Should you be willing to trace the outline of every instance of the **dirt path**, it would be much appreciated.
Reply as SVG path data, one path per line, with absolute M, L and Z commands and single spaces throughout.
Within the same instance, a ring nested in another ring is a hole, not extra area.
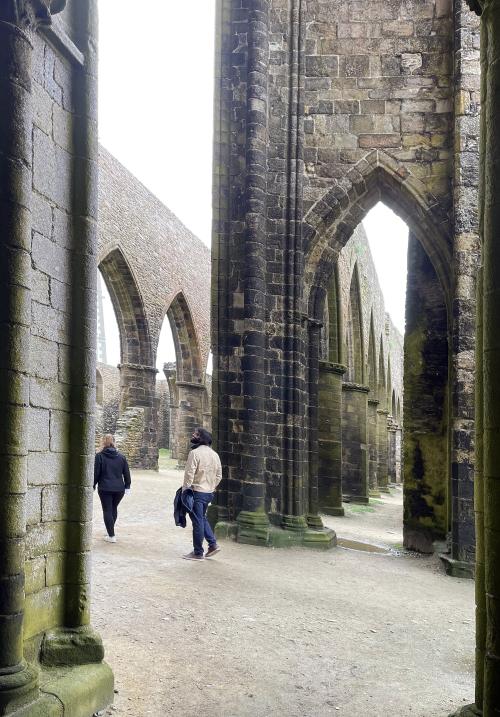
M 104 543 L 100 507 L 95 496 L 93 622 L 104 638 L 107 660 L 115 671 L 117 695 L 109 715 L 207 717 L 321 717 L 331 715 L 346 717 L 445 717 L 452 708 L 473 700 L 473 581 L 447 578 L 435 559 L 370 553 L 340 548 L 325 553 L 302 549 L 271 550 L 225 542 L 218 557 L 199 563 L 179 559 L 190 547 L 190 531 L 174 527 L 170 508 L 181 474 L 175 471 L 135 473 L 132 492 L 121 505 L 117 545 Z M 325 518 L 340 536 L 399 548 L 401 541 L 401 493 L 375 504 L 373 513 L 349 508 L 346 518 Z

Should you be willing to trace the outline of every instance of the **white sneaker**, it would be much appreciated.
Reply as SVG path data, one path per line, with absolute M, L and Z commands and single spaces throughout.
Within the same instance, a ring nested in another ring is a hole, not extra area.
M 111 536 L 113 537 L 107 536 L 105 536 L 104 539 L 106 542 L 115 543 L 117 542 L 116 536 Z

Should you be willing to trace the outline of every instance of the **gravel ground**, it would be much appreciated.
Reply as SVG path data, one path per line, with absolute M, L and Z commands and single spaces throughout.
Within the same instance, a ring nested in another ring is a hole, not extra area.
M 121 503 L 116 544 L 105 543 L 99 500 L 95 495 L 93 594 L 93 623 L 103 636 L 107 659 L 115 673 L 116 700 L 106 715 L 206 717 L 321 717 L 334 714 L 346 717 L 445 717 L 452 708 L 473 701 L 474 613 L 473 581 L 445 577 L 436 558 L 410 556 L 401 551 L 401 489 L 370 507 L 347 506 L 346 518 L 324 518 L 340 537 L 387 547 L 386 554 L 341 548 L 326 552 L 298 548 L 275 550 L 224 542 L 218 556 L 199 563 L 180 559 L 191 547 L 189 529 L 176 528 L 172 518 L 172 499 L 182 475 L 173 469 L 158 472 L 134 472 L 132 493 Z

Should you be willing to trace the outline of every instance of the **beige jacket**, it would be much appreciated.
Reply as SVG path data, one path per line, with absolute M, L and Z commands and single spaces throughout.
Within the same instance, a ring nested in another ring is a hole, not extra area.
M 222 470 L 220 458 L 217 453 L 208 446 L 201 445 L 189 452 L 184 475 L 183 489 L 191 488 L 195 491 L 206 493 L 210 493 L 214 492 L 222 478 Z

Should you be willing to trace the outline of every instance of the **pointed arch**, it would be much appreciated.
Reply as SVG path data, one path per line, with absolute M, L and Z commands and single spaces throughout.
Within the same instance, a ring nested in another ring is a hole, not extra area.
M 364 383 L 364 354 L 363 329 L 359 272 L 357 261 L 353 268 L 351 279 L 349 295 L 349 301 L 347 315 L 346 336 L 345 343 L 346 347 L 347 367 L 348 368 L 346 377 L 348 381 L 361 384 Z
M 191 383 L 203 383 L 204 371 L 202 364 L 200 347 L 190 308 L 183 293 L 179 292 L 171 302 L 166 313 L 171 327 L 176 356 L 177 381 Z
M 375 397 L 377 390 L 377 374 L 376 353 L 375 336 L 373 314 L 373 309 L 370 313 L 370 322 L 368 346 L 367 366 L 366 377 L 366 382 L 370 389 L 372 395 Z
M 332 267 L 339 252 L 348 241 L 356 227 L 378 201 L 382 201 L 406 222 L 411 231 L 422 244 L 435 269 L 449 304 L 451 295 L 452 278 L 450 268 L 452 264 L 452 227 L 450 218 L 444 211 L 437 200 L 425 188 L 422 182 L 412 175 L 406 167 L 382 150 L 372 150 L 350 170 L 343 185 L 336 184 L 308 211 L 303 224 L 303 232 L 305 241 L 306 281 L 307 286 L 321 285 L 323 281 L 331 275 Z
M 135 364 L 145 366 L 152 366 L 152 359 L 153 355 L 148 322 L 145 311 L 144 303 L 134 276 L 129 264 L 122 250 L 116 246 L 100 261 L 99 268 L 109 292 L 117 320 L 120 336 L 121 364 Z

